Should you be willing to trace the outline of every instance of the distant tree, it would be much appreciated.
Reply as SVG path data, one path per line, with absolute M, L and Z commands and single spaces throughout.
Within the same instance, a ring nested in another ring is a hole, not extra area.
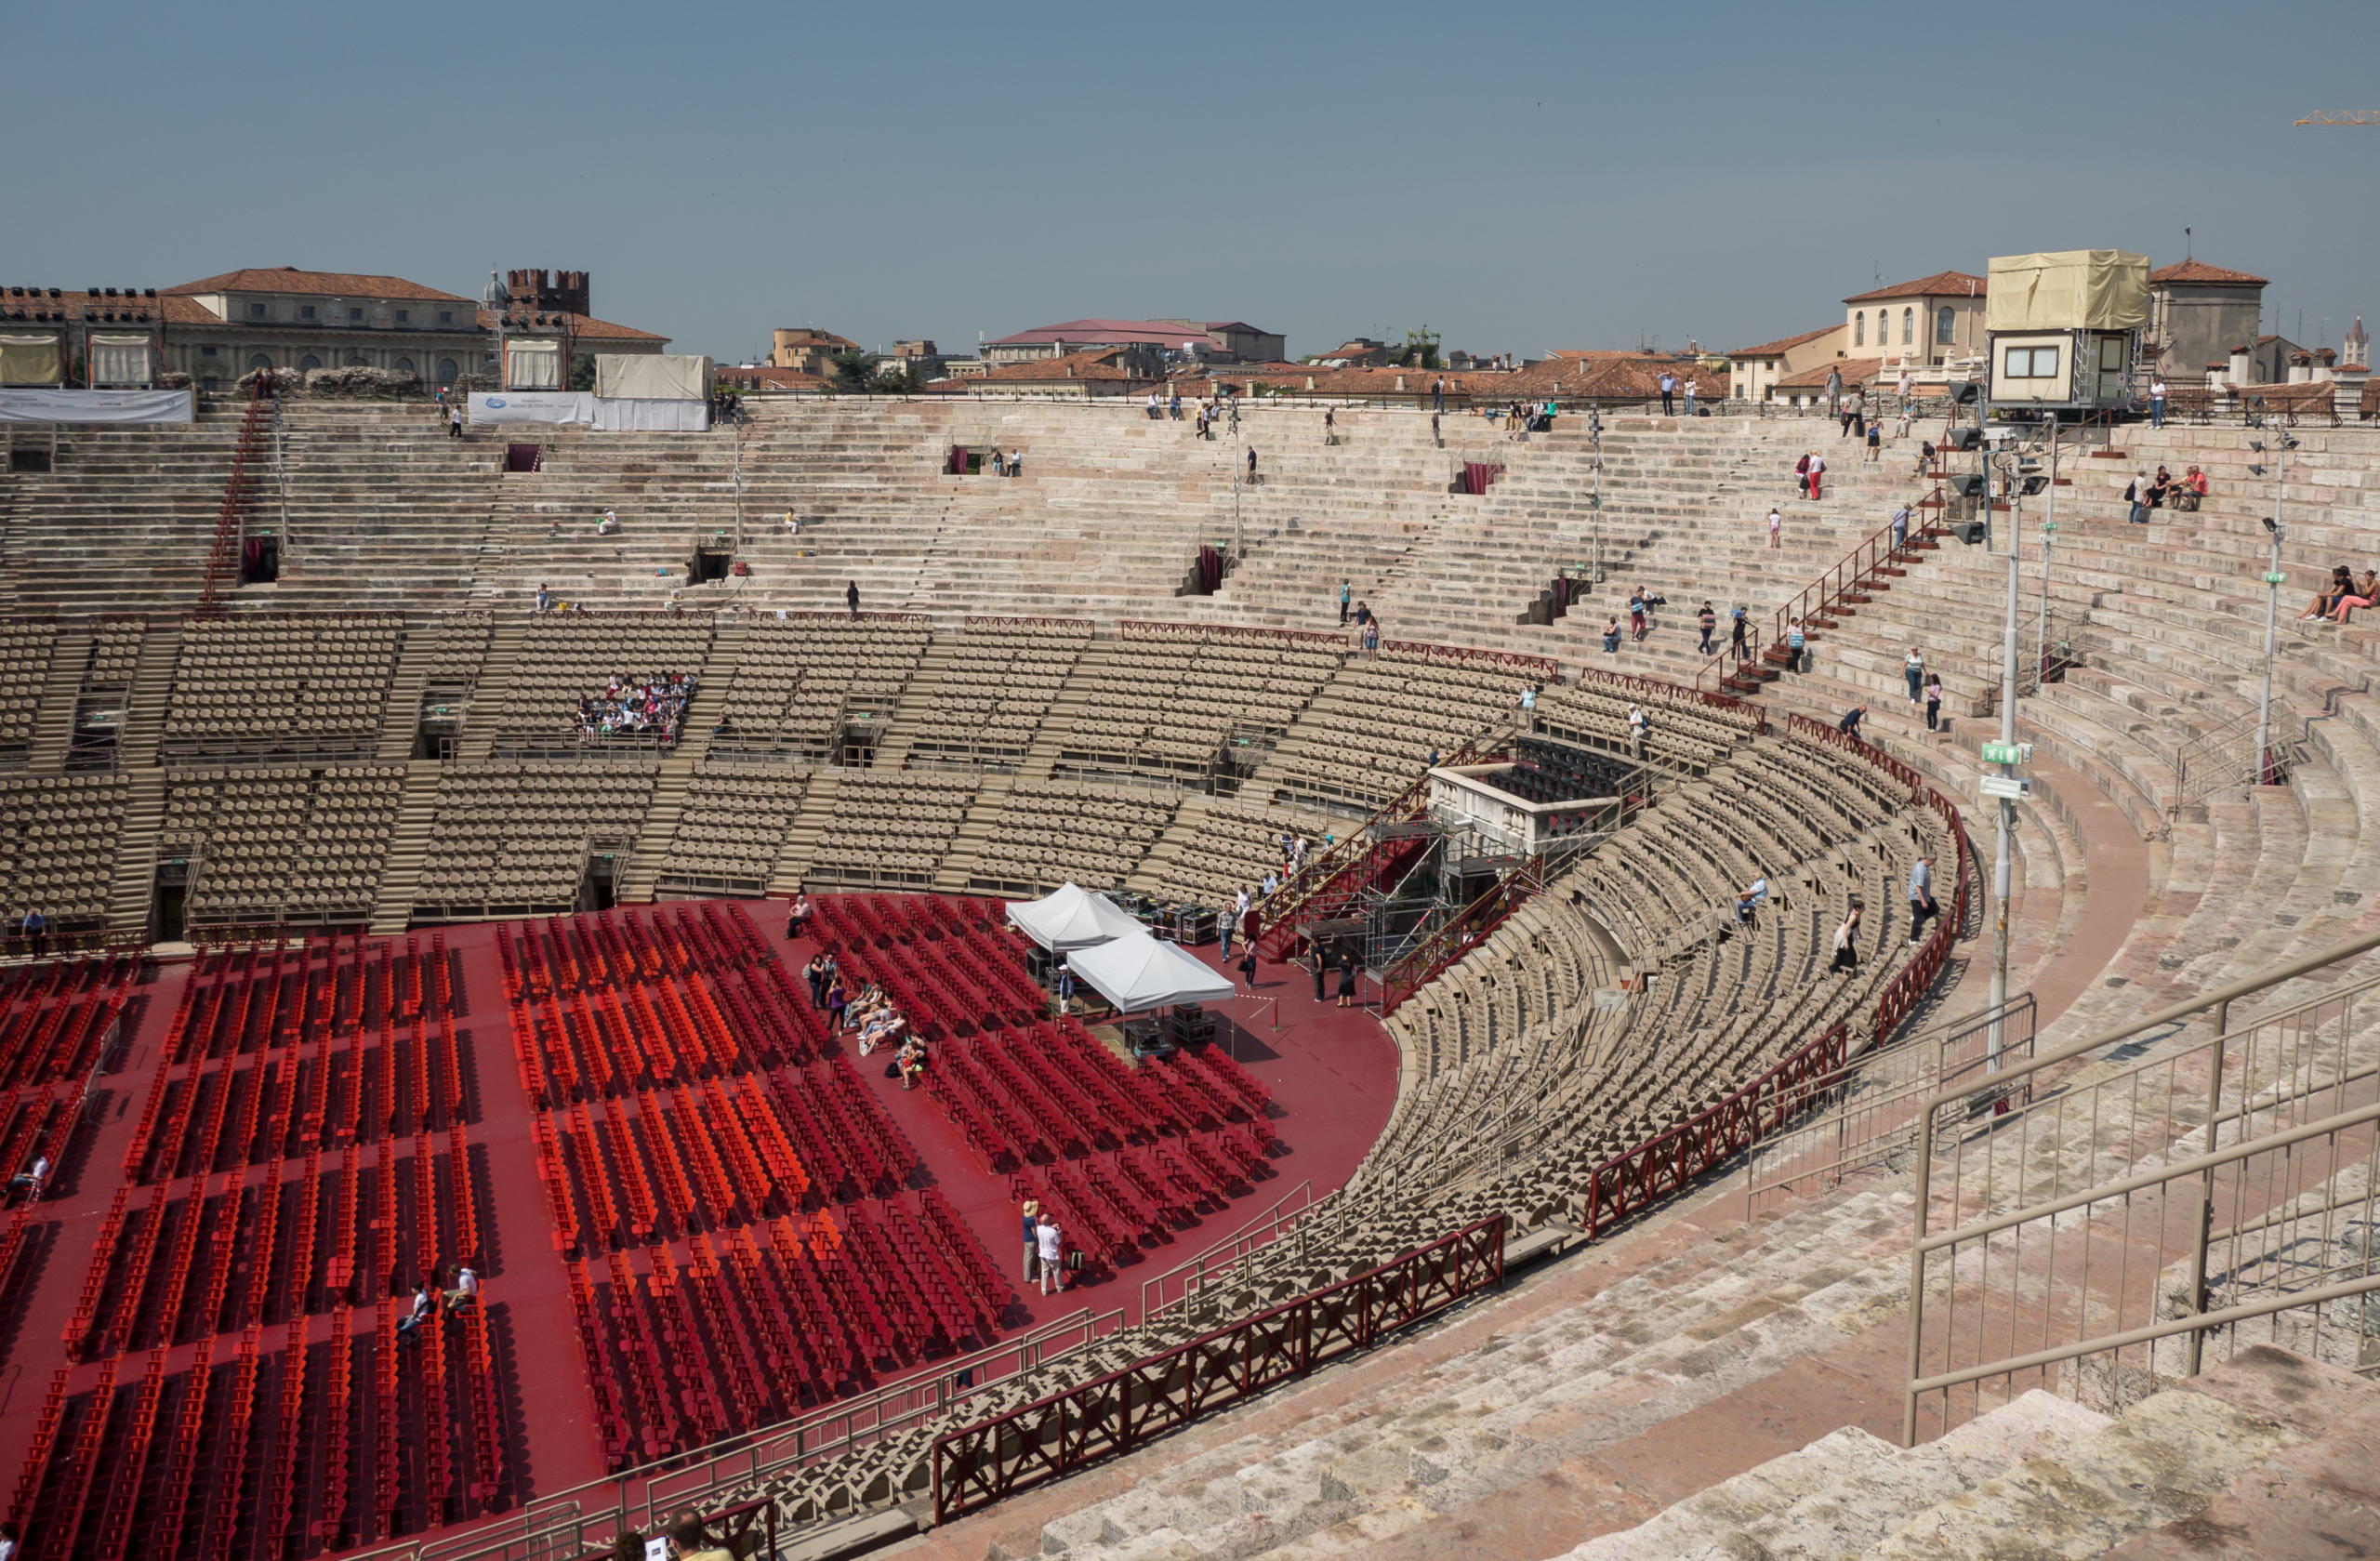
M 876 367 L 879 360 L 877 354 L 854 350 L 834 353 L 830 358 L 832 387 L 840 393 L 865 393 L 878 388 Z
M 592 391 L 596 387 L 597 369 L 594 354 L 583 353 L 574 357 L 569 388 L 575 391 Z
M 1436 370 L 1442 366 L 1440 356 L 1440 337 L 1424 326 L 1417 330 L 1408 330 L 1404 346 L 1394 357 L 1395 365 Z
M 879 394 L 903 395 L 919 393 L 926 383 L 908 364 L 880 364 L 868 388 Z

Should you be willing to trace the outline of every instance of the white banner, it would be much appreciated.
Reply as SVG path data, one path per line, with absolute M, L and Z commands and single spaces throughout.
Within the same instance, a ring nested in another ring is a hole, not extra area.
M 469 420 L 474 424 L 592 424 L 595 420 L 595 398 L 588 392 L 515 390 L 499 393 L 473 392 L 469 395 Z
M 193 393 L 188 390 L 126 390 L 0 388 L 0 423 L 191 423 L 193 419 Z
M 151 338 L 147 335 L 116 333 L 92 333 L 89 337 L 89 381 L 94 385 L 134 386 L 147 387 L 153 381 Z
M 593 423 L 596 430 L 613 431 L 698 431 L 708 428 L 708 406 L 706 401 L 693 400 L 596 397 L 593 403 Z
M 596 394 L 609 399 L 703 400 L 711 392 L 712 363 L 707 355 L 647 354 L 600 354 L 596 356 Z
M 505 383 L 509 389 L 549 390 L 562 389 L 561 343 L 551 339 L 509 340 L 506 345 Z

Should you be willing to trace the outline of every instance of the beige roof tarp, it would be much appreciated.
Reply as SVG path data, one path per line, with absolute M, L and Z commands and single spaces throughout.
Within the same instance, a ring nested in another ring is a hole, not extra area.
M 59 334 L 53 333 L 0 335 L 0 386 L 52 386 L 61 381 Z
M 1985 325 L 1991 332 L 2085 329 L 2127 330 L 2144 327 L 2149 321 L 2148 257 L 2118 250 L 2084 250 L 1993 258 L 1990 261 Z
M 707 400 L 711 387 L 712 362 L 707 356 L 650 353 L 597 354 L 595 393 L 601 398 L 662 400 Z

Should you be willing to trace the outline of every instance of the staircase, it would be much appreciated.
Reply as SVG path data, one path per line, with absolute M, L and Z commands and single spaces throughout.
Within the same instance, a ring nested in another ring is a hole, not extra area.
M 747 628 L 739 621 L 721 621 L 713 633 L 694 700 L 687 706 L 675 755 L 690 764 L 707 757 L 712 729 L 724 708 L 727 692 L 741 656 Z
M 34 774 L 52 774 L 61 772 L 71 743 L 83 680 L 90 659 L 91 635 L 80 628 L 60 628 L 54 643 L 45 682 L 37 700 L 35 727 L 27 752 L 27 769 Z
M 118 854 L 110 891 L 108 924 L 112 931 L 149 933 L 159 832 L 163 823 L 165 779 L 164 771 L 150 767 L 131 773 L 123 827 L 117 841 Z
M 528 625 L 523 617 L 499 618 L 491 630 L 487 655 L 477 679 L 466 725 L 456 746 L 456 758 L 467 761 L 483 761 L 489 757 L 496 737 L 503 696 L 528 633 Z
M 818 845 L 833 815 L 834 802 L 840 785 L 840 773 L 826 769 L 812 774 L 798 820 L 787 831 L 766 891 L 770 897 L 790 897 L 800 889 Z
M 437 760 L 411 760 L 406 762 L 406 775 L 398 815 L 382 869 L 370 930 L 376 935 L 393 935 L 406 930 L 420 872 L 429 852 L 442 767 Z
M 988 842 L 1015 783 L 1012 776 L 991 775 L 983 778 L 966 819 L 961 823 L 937 871 L 932 887 L 936 893 L 964 893 L 983 848 Z
M 144 639 L 118 740 L 117 766 L 121 771 L 137 772 L 155 766 L 181 640 L 179 627 L 151 628 Z
M 392 676 L 390 694 L 384 708 L 383 722 L 375 752 L 376 761 L 384 763 L 403 762 L 412 757 L 419 736 L 422 699 L 430 663 L 435 655 L 439 638 L 434 629 L 416 626 L 405 635 L 400 662 Z
M 615 899 L 622 904 L 651 902 L 689 795 L 694 761 L 681 754 L 661 761 L 653 795 L 639 833 L 629 850 L 628 866 L 615 886 Z M 697 704 L 710 694 L 711 684 L 707 681 L 697 694 Z

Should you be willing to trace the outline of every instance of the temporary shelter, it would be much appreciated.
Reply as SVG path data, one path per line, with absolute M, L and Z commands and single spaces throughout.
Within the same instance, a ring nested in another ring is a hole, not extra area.
M 1140 922 L 1109 900 L 1069 882 L 1041 900 L 1006 903 L 1007 919 L 1044 949 L 1060 952 L 1090 947 L 1114 939 L 1144 933 Z
M 1070 953 L 1067 963 L 1077 980 L 1091 986 L 1121 1012 L 1134 1012 L 1183 1003 L 1211 1003 L 1231 999 L 1235 989 L 1228 976 L 1210 969 L 1179 946 L 1139 932 Z

